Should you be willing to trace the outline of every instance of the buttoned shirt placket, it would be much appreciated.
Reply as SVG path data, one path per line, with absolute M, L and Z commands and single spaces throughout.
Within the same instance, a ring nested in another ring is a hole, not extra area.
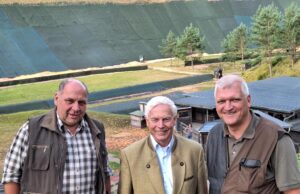
M 150 136 L 153 147 L 154 147 L 159 161 L 161 173 L 162 175 L 164 187 L 166 194 L 172 194 L 173 190 L 173 181 L 172 172 L 171 157 L 172 149 L 174 142 L 174 138 L 172 137 L 170 142 L 167 147 L 162 147 L 156 142 L 152 136 Z
M 60 119 L 58 119 L 58 126 L 65 138 L 68 145 L 67 150 L 66 161 L 64 166 L 63 185 L 62 193 L 91 193 L 91 194 L 95 193 L 94 187 L 95 179 L 95 174 L 97 167 L 97 162 L 94 144 L 93 145 L 91 134 L 89 131 L 90 130 L 85 120 L 82 120 L 80 124 L 76 130 L 76 134 L 72 134 L 69 130 L 64 127 Z

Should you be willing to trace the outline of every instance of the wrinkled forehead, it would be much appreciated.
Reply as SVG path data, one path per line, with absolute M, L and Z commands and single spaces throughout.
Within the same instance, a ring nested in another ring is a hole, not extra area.
M 218 87 L 218 89 L 241 89 L 241 82 L 239 81 L 234 81 L 234 82 L 223 84 Z
M 167 117 L 172 117 L 174 116 L 172 110 L 172 108 L 167 104 L 158 104 L 152 107 L 151 108 L 148 113 L 148 117 L 154 118 L 158 118 L 158 117 L 162 118 Z

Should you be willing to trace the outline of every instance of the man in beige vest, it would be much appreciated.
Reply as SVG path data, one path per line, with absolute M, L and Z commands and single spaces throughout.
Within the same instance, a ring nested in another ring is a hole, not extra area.
M 174 134 L 173 129 L 176 123 L 177 109 L 173 101 L 166 97 L 158 96 L 151 99 L 147 104 L 145 108 L 145 115 L 148 128 L 150 132 L 149 136 L 129 146 L 121 151 L 121 168 L 118 194 L 207 194 L 207 175 L 202 146 L 197 143 Z

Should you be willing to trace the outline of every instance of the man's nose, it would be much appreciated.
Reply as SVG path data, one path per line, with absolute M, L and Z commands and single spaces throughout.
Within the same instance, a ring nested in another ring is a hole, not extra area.
M 72 107 L 74 109 L 72 110 L 76 110 L 74 111 L 80 110 L 80 106 L 78 102 L 75 102 Z
M 162 119 L 157 122 L 157 126 L 160 128 L 163 128 L 164 126 L 164 121 Z
M 232 104 L 231 101 L 227 100 L 225 103 L 225 109 L 229 110 L 230 109 L 232 108 Z

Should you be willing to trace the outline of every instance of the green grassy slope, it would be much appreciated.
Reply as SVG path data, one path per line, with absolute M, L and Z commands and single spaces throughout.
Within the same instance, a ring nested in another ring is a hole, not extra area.
M 90 4 L 36 5 L 0 5 L 0 50 L 6 52 L 0 52 L 0 77 L 13 77 L 23 74 L 30 74 L 45 71 L 62 71 L 70 69 L 81 69 L 94 66 L 98 67 L 114 65 L 138 59 L 139 55 L 143 55 L 146 60 L 160 58 L 162 57 L 157 47 L 166 36 L 170 29 L 177 35 L 181 34 L 185 27 L 192 23 L 199 28 L 205 37 L 206 53 L 221 52 L 221 42 L 226 34 L 242 22 L 249 25 L 253 15 L 260 4 L 265 5 L 272 2 L 282 10 L 292 2 L 300 2 L 295 0 L 277 0 L 223 1 L 210 2 L 206 0 L 193 0 L 191 1 L 176 1 L 160 4 Z
M 273 65 L 272 70 L 272 77 L 287 76 L 295 76 L 300 77 L 300 59 L 292 68 L 291 64 L 291 60 L 288 58 L 283 58 L 282 61 L 278 62 L 277 64 Z M 266 61 L 267 60 L 263 60 L 260 65 L 258 65 L 242 73 L 243 77 L 248 81 L 253 81 L 260 80 L 264 79 L 269 78 L 269 67 Z
M 168 72 L 161 72 L 154 70 L 140 70 L 142 71 L 130 72 L 123 72 L 103 74 L 94 75 L 79 77 L 88 87 L 90 92 L 119 88 L 140 84 L 153 82 L 157 81 L 168 80 L 187 76 L 187 75 Z M 11 87 L 1 88 L 0 93 L 0 106 L 3 105 L 15 104 L 33 101 L 38 100 L 44 100 L 51 99 L 56 91 L 60 80 L 55 80 L 51 81 L 43 82 L 29 84 L 19 85 Z

